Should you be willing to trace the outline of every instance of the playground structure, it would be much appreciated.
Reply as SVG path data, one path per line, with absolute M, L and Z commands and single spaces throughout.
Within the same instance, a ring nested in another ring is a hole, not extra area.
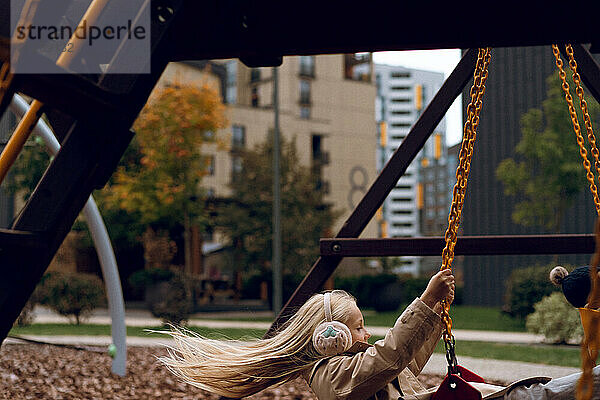
M 178 0 L 147 1 L 142 4 L 151 11 L 151 73 L 135 75 L 101 74 L 89 76 L 74 74 L 41 56 L 36 61 L 58 74 L 11 74 L 5 68 L 0 83 L 0 113 L 4 113 L 14 94 L 20 92 L 43 102 L 42 110 L 59 110 L 63 124 L 61 149 L 10 229 L 0 231 L 0 264 L 4 269 L 0 292 L 0 339 L 4 339 L 92 191 L 104 185 L 133 135 L 129 129 L 168 62 L 188 59 L 239 58 L 249 66 L 277 66 L 284 56 L 394 50 L 449 48 L 470 48 L 428 106 L 336 236 L 321 241 L 321 255 L 274 322 L 270 332 L 325 283 L 344 256 L 441 255 L 445 238 L 356 239 L 427 140 L 452 103 L 471 79 L 476 67 L 477 47 L 540 45 L 572 42 L 597 44 L 592 13 L 581 13 L 577 19 L 565 19 L 557 9 L 537 9 L 534 5 L 522 4 L 518 11 L 499 5 L 485 11 L 494 14 L 494 20 L 483 22 L 479 3 L 464 3 L 459 11 L 454 4 L 439 5 L 435 12 L 423 4 L 406 5 L 397 2 L 375 1 L 365 9 L 342 3 L 303 2 L 301 9 L 290 12 L 286 3 L 262 1 L 227 1 L 197 2 Z M 460 238 L 454 250 L 455 255 L 594 253 L 594 235 L 543 235 Z M 600 99 L 600 69 L 584 46 L 575 44 L 573 48 L 584 83 L 595 98 Z M 3 31 L 0 52 L 4 66 L 8 66 L 9 32 Z M 400 26 L 396 17 L 401 15 L 427 15 L 433 29 L 425 31 L 420 18 L 406 18 Z M 110 59 L 116 65 L 128 56 L 126 43 Z M 0 4 L 0 18 L 10 15 L 7 3 Z M 0 19 L 2 27 L 10 25 Z M 570 8 L 584 3 L 576 2 Z

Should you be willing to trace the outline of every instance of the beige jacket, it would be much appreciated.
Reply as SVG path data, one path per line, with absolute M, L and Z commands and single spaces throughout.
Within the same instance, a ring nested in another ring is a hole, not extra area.
M 418 298 L 409 305 L 383 339 L 376 342 L 373 346 L 358 342 L 346 353 L 321 360 L 305 371 L 304 377 L 311 388 L 320 400 L 349 399 L 361 399 L 385 400 L 392 399 L 419 400 L 429 399 L 437 388 L 427 390 L 416 378 L 430 357 L 441 336 L 442 324 L 441 317 Z M 505 389 L 495 385 L 477 384 L 484 398 L 496 398 L 493 394 L 502 395 Z

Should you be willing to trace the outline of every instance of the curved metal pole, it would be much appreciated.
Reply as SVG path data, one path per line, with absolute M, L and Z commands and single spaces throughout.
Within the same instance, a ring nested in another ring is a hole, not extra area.
M 106 286 L 109 310 L 112 322 L 111 326 L 112 340 L 117 350 L 112 364 L 112 372 L 120 376 L 124 376 L 126 372 L 126 330 L 124 304 L 121 284 L 114 252 L 105 226 L 97 206 L 91 194 L 83 210 L 99 259 Z M 55 155 L 60 149 L 60 145 L 49 126 L 44 120 L 40 119 L 34 129 L 35 133 L 43 139 L 51 154 Z M 19 118 L 26 114 L 29 106 L 21 96 L 15 94 L 10 105 L 10 109 Z

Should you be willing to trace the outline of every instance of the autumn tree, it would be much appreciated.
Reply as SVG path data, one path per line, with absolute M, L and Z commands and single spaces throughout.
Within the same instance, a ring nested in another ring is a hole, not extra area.
M 217 132 L 226 126 L 224 107 L 216 90 L 204 83 L 198 86 L 186 85 L 175 85 L 155 90 L 134 124 L 136 135 L 131 146 L 135 147 L 137 156 L 131 156 L 129 162 L 120 165 L 104 195 L 106 203 L 117 207 L 127 212 L 136 213 L 143 224 L 152 224 L 158 221 L 167 221 L 184 226 L 184 239 L 186 243 L 186 271 L 189 271 L 190 264 L 189 243 L 190 226 L 201 226 L 205 223 L 204 202 L 204 194 L 201 185 L 202 178 L 208 174 L 209 158 L 203 151 L 208 144 L 224 145 Z
M 582 189 L 586 187 L 585 173 L 562 88 L 558 74 L 553 74 L 547 80 L 547 96 L 540 108 L 533 108 L 523 115 L 521 119 L 522 138 L 515 148 L 516 157 L 503 160 L 496 169 L 497 178 L 503 183 L 505 194 L 519 197 L 512 214 L 513 222 L 525 226 L 541 226 L 552 232 L 559 232 L 563 216 Z M 590 115 L 596 127 L 600 119 L 600 108 L 596 102 L 587 98 Z M 574 92 L 574 86 L 571 78 L 569 83 L 573 96 L 578 99 Z M 585 137 L 582 115 L 578 116 Z
M 272 255 L 273 149 L 272 141 L 268 140 L 252 149 L 240 152 L 242 169 L 234 177 L 231 184 L 232 194 L 225 204 L 218 208 L 217 226 L 223 229 L 232 240 L 236 264 L 250 270 L 263 273 L 269 271 Z M 325 204 L 322 191 L 316 190 L 317 178 L 309 167 L 300 165 L 295 143 L 283 140 L 280 171 L 281 198 L 282 263 L 286 273 L 305 273 L 319 254 L 319 240 L 330 227 L 338 214 Z

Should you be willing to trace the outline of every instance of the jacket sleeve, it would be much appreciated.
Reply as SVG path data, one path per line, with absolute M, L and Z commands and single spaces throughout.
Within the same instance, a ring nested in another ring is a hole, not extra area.
M 339 399 L 363 399 L 368 398 L 383 388 L 397 376 L 417 355 L 422 349 L 430 336 L 436 334 L 436 327 L 441 325 L 440 317 L 418 298 L 411 303 L 397 320 L 393 328 L 388 331 L 384 339 L 377 341 L 374 346 L 364 351 L 351 356 L 347 355 L 335 356 L 317 367 L 311 380 L 311 387 L 319 399 L 328 399 L 332 397 Z
M 419 350 L 412 361 L 410 363 L 408 367 L 415 376 L 418 376 L 428 361 L 441 337 L 443 328 L 443 323 L 440 317 L 439 322 L 434 324 L 434 328 L 433 333 L 428 336 L 423 345 Z

